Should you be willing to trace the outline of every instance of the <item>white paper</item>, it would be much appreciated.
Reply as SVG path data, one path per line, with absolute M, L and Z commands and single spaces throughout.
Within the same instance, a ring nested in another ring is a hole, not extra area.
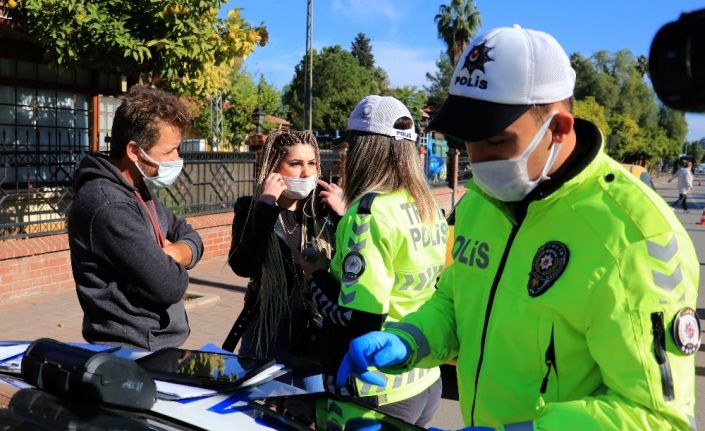
M 192 398 L 204 396 L 209 396 L 218 393 L 214 390 L 210 389 L 167 382 L 159 380 L 155 380 L 157 391 L 162 394 L 180 398 Z
M 248 381 L 243 382 L 242 386 L 244 387 L 256 385 L 267 380 L 271 376 L 279 371 L 285 367 L 281 364 L 275 364 L 256 375 L 247 380 Z
M 8 346 L 0 346 L 0 361 L 4 361 L 24 353 L 31 344 L 27 343 L 25 344 L 20 344 Z
M 0 346 L 0 370 L 7 373 L 16 374 L 21 373 L 21 365 L 23 354 L 29 346 L 29 342 L 24 344 L 20 344 L 7 346 Z

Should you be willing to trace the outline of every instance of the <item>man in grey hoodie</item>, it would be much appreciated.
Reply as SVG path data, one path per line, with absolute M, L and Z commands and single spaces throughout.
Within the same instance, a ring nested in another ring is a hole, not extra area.
M 183 162 L 178 153 L 182 135 L 190 120 L 185 107 L 177 98 L 162 91 L 144 86 L 134 86 L 125 96 L 114 117 L 109 158 L 99 154 L 87 154 L 79 165 L 74 180 L 76 195 L 68 214 L 68 232 L 72 266 L 79 301 L 84 312 L 83 335 L 88 342 L 132 346 L 150 350 L 180 346 L 190 334 L 183 298 L 189 281 L 187 270 L 194 266 L 204 253 L 200 236 L 189 224 L 166 208 L 153 191 L 155 187 L 167 187 L 179 176 Z

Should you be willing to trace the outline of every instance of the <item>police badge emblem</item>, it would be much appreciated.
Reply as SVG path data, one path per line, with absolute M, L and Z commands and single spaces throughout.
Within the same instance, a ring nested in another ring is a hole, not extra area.
M 344 257 L 343 262 L 343 273 L 344 277 L 348 280 L 353 280 L 358 278 L 364 271 L 366 266 L 364 257 L 360 253 L 356 252 L 350 252 Z
M 701 331 L 699 319 L 694 309 L 687 307 L 680 310 L 675 317 L 673 321 L 672 334 L 675 343 L 682 353 L 686 355 L 692 355 L 697 351 L 701 343 Z
M 530 277 L 527 287 L 530 297 L 536 297 L 541 295 L 550 288 L 563 272 L 568 262 L 569 256 L 569 252 L 565 244 L 557 241 L 550 241 L 541 246 L 535 255 L 531 266 Z

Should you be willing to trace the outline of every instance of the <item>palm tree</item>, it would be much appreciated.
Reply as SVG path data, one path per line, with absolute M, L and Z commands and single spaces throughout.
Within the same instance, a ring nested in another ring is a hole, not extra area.
M 439 38 L 444 41 L 447 47 L 447 52 L 454 65 L 458 62 L 460 56 L 469 43 L 470 38 L 474 37 L 476 29 L 480 26 L 481 20 L 480 14 L 474 3 L 474 0 L 451 0 L 450 5 L 441 5 L 438 12 L 433 19 L 437 25 L 437 29 Z
M 639 55 L 637 58 L 637 70 L 642 77 L 647 74 L 649 73 L 649 62 L 648 57 L 647 57 L 643 55 Z

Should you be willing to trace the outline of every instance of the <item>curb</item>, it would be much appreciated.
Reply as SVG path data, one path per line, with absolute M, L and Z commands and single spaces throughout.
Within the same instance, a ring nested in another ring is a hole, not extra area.
M 185 305 L 185 309 L 190 310 L 202 306 L 211 304 L 220 301 L 220 296 L 216 294 L 211 294 L 202 292 L 187 290 L 184 296 Z

